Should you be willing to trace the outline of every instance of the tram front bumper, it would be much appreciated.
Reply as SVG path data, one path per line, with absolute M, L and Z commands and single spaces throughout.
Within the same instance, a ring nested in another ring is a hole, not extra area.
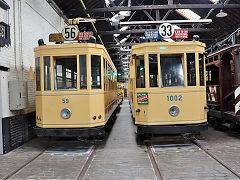
M 193 133 L 197 133 L 201 131 L 204 131 L 208 129 L 208 123 L 206 122 L 204 123 L 199 124 L 195 124 L 177 125 L 166 125 L 156 126 L 137 125 L 137 133 L 140 134 L 152 133 L 153 134 L 176 134 Z
M 35 126 L 34 129 L 36 135 L 42 136 L 46 136 L 63 137 L 82 137 L 97 136 L 101 136 L 105 135 L 105 127 L 103 126 L 88 128 L 42 128 Z

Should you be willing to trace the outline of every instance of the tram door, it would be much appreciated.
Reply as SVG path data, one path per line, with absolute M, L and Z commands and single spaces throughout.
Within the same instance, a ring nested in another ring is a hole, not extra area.
M 221 85 L 222 89 L 222 93 L 223 103 L 224 107 L 223 107 L 225 112 L 228 111 L 234 111 L 234 68 L 233 57 L 230 52 L 226 52 L 220 56 L 222 73 L 221 71 L 222 84 Z

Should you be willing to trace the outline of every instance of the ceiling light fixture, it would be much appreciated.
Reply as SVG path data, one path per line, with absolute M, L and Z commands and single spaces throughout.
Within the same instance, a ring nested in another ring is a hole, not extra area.
M 216 15 L 216 17 L 221 18 L 222 17 L 226 17 L 228 14 L 223 11 L 223 9 L 219 10 L 221 11 Z

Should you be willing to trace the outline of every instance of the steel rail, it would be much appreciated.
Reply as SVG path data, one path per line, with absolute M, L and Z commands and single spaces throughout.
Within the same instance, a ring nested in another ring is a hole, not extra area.
M 211 153 L 204 147 L 196 141 L 196 139 L 194 140 L 190 140 L 201 149 L 209 156 L 216 161 L 221 165 L 228 170 L 233 174 L 240 179 L 240 175 L 228 166 L 223 162 L 220 160 L 215 156 Z
M 6 180 L 10 178 L 16 174 L 24 168 L 29 164 L 40 156 L 44 153 L 44 150 L 42 151 L 28 161 L 18 168 L 12 172 L 8 175 L 3 178 L 2 180 Z
M 155 173 L 155 175 L 157 179 L 158 180 L 163 180 L 163 178 L 162 177 L 159 169 L 155 159 L 151 148 L 149 144 L 146 145 L 148 154 L 153 168 Z
M 76 179 L 77 180 L 83 180 L 84 177 L 91 164 L 92 161 L 95 155 L 97 150 L 97 147 L 98 146 L 94 145 L 91 151 L 89 156 L 83 166 L 79 174 Z

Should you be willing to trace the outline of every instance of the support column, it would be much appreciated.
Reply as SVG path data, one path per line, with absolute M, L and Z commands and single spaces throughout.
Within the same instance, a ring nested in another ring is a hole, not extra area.
M 2 88 L 1 83 L 1 70 L 0 72 L 0 154 L 1 154 L 5 153 L 3 151 L 3 128 L 2 130 L 3 126 L 1 125 L 3 125 L 2 120 L 2 97 L 1 86 Z

